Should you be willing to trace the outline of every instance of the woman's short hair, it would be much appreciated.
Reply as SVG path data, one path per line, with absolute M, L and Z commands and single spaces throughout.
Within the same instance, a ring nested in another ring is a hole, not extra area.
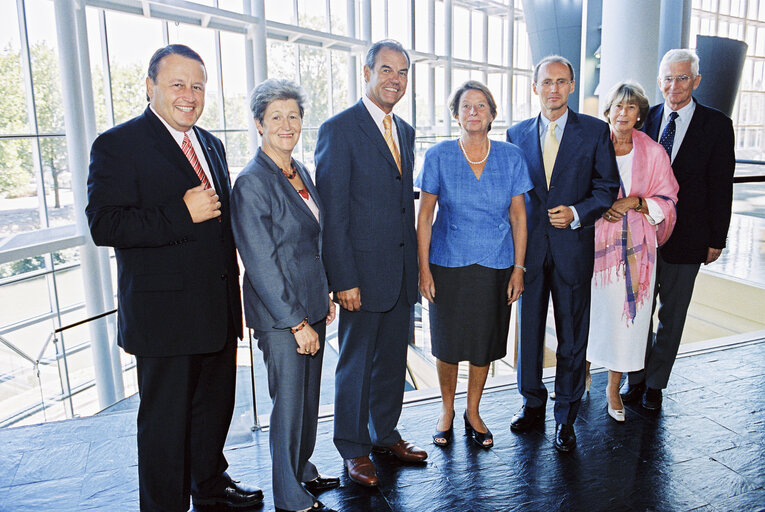
M 470 80 L 465 82 L 453 93 L 449 103 L 450 112 L 454 118 L 458 118 L 459 114 L 459 107 L 462 95 L 469 90 L 475 90 L 483 93 L 489 106 L 492 119 L 496 119 L 497 115 L 497 106 L 492 94 L 488 88 L 480 82 L 474 80 Z M 491 130 L 491 121 L 488 126 L 488 130 Z
M 299 85 L 292 81 L 284 79 L 267 79 L 255 87 L 251 93 L 250 100 L 250 109 L 254 119 L 263 124 L 265 112 L 267 108 L 273 101 L 294 99 L 297 102 L 301 119 L 304 117 L 304 108 L 306 101 L 306 96 L 304 90 Z
M 639 109 L 638 119 L 634 127 L 635 129 L 639 129 L 643 126 L 649 110 L 649 101 L 643 88 L 640 84 L 630 81 L 622 81 L 613 86 L 609 92 L 604 107 L 603 114 L 607 122 L 611 123 L 608 115 L 611 107 L 614 103 L 631 104 L 637 105 Z

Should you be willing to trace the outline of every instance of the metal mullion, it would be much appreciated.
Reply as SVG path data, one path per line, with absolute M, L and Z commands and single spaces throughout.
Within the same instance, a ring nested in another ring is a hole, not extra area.
M 45 196 L 45 185 L 42 164 L 42 159 L 39 141 L 39 128 L 37 120 L 35 95 L 28 35 L 26 25 L 25 0 L 17 0 L 17 18 L 19 30 L 22 74 L 24 83 L 28 122 L 33 134 L 32 141 L 33 151 L 32 149 L 33 164 L 37 177 L 38 213 L 42 228 L 50 227 L 47 209 L 47 202 Z
M 111 128 L 115 125 L 114 108 L 114 101 L 112 91 L 111 66 L 110 65 L 106 18 L 106 12 L 103 8 L 99 10 L 99 30 L 101 47 L 102 63 L 104 79 L 103 89 L 105 106 L 107 113 L 107 122 Z

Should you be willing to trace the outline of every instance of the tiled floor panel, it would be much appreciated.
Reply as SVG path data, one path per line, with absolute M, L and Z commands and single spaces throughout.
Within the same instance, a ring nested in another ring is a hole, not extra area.
M 486 393 L 481 414 L 495 436 L 495 449 L 483 450 L 469 443 L 459 422 L 465 397 L 458 398 L 454 443 L 442 450 L 430 442 L 439 406 L 434 401 L 405 406 L 399 426 L 404 437 L 428 449 L 430 456 L 425 465 L 407 466 L 388 456 L 374 456 L 382 484 L 376 489 L 364 489 L 349 481 L 343 472 L 342 462 L 332 444 L 332 420 L 321 421 L 314 461 L 323 473 L 341 475 L 342 486 L 319 497 L 324 503 L 343 512 L 518 511 L 765 511 L 765 340 L 679 359 L 660 413 L 652 414 L 638 406 L 628 407 L 626 424 L 616 424 L 606 415 L 604 392 L 606 373 L 594 374 L 591 395 L 584 399 L 576 426 L 579 447 L 571 455 L 558 454 L 551 445 L 554 428 L 551 402 L 544 427 L 518 436 L 507 428 L 511 416 L 520 406 L 522 400 L 514 387 Z M 0 431 L 0 511 L 61 512 L 78 511 L 129 512 L 138 510 L 134 410 L 114 414 Z M 272 511 L 270 461 L 267 432 L 257 432 L 250 445 L 227 451 L 233 477 L 265 489 L 266 501 L 262 511 Z

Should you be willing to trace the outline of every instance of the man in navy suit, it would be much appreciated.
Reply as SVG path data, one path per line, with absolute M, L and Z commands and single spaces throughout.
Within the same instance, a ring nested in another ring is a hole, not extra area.
M 528 231 L 525 290 L 520 301 L 520 342 L 517 374 L 519 390 L 524 399 L 524 405 L 511 421 L 511 430 L 523 432 L 544 421 L 547 392 L 542 379 L 545 332 L 549 298 L 553 300 L 557 339 L 554 416 L 556 421 L 554 445 L 559 451 L 569 452 L 576 446 L 576 438 L 573 426 L 585 385 L 585 359 L 590 317 L 590 289 L 594 260 L 594 223 L 616 198 L 619 186 L 619 178 L 608 126 L 605 122 L 571 111 L 567 104 L 569 95 L 574 92 L 574 72 L 569 60 L 559 56 L 547 56 L 536 65 L 533 75 L 533 92 L 539 96 L 542 114 L 507 129 L 507 140 L 519 146 L 525 153 L 534 187 L 526 196 Z
M 383 40 L 372 45 L 367 54 L 364 69 L 366 94 L 359 102 L 323 123 L 319 131 L 315 154 L 317 188 L 326 209 L 324 236 L 324 260 L 330 288 L 341 307 L 339 318 L 339 358 L 336 370 L 334 442 L 345 463 L 350 478 L 364 486 L 377 486 L 378 480 L 375 467 L 369 457 L 370 450 L 390 453 L 405 462 L 421 462 L 428 456 L 425 451 L 402 439 L 396 428 L 401 410 L 404 390 L 410 313 L 417 300 L 418 273 L 413 195 L 414 128 L 390 112 L 406 91 L 410 62 L 406 50 L 395 40 Z
M 735 169 L 734 134 L 731 119 L 718 110 L 700 104 L 691 96 L 701 81 L 698 56 L 690 49 L 673 49 L 666 53 L 659 66 L 658 82 L 666 102 L 650 109 L 644 128 L 646 133 L 665 147 L 670 157 L 672 168 L 679 185 L 676 223 L 672 236 L 658 252 L 655 295 L 660 303 L 656 336 L 649 332 L 645 370 L 629 373 L 628 385 L 623 386 L 622 397 L 625 404 L 641 401 L 646 410 L 659 410 L 662 403 L 662 390 L 666 388 L 679 346 L 696 277 L 702 263 L 707 265 L 718 259 L 725 245 L 731 216 L 733 177 Z
M 114 247 L 118 270 L 118 343 L 125 351 L 135 355 L 140 399 L 137 423 L 139 493 L 141 512 L 187 512 L 190 493 L 198 511 L 213 506 L 216 510 L 243 509 L 261 504 L 263 491 L 242 487 L 228 477 L 223 449 L 234 407 L 236 340 L 242 336 L 242 319 L 238 269 L 229 212 L 230 181 L 222 141 L 194 125 L 203 111 L 207 73 L 200 55 L 184 45 L 171 45 L 160 49 L 151 57 L 146 84 L 149 105 L 143 114 L 100 135 L 92 146 L 86 211 L 94 243 Z

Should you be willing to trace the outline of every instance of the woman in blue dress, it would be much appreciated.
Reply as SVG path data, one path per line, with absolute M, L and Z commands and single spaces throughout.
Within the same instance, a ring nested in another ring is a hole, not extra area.
M 527 233 L 524 193 L 533 188 L 523 154 L 517 146 L 504 142 L 489 140 L 488 134 L 498 111 L 493 96 L 486 86 L 476 81 L 467 81 L 454 92 L 449 109 L 461 128 L 460 138 L 439 143 L 427 151 L 422 170 L 415 183 L 421 190 L 417 229 L 421 295 L 431 302 L 429 311 L 432 352 L 437 360 L 437 369 L 442 397 L 442 409 L 433 439 L 437 446 L 448 445 L 453 435 L 454 401 L 459 361 L 469 361 L 467 407 L 463 416 L 466 432 L 481 448 L 493 447 L 493 436 L 480 417 L 479 406 L 490 363 L 505 356 L 509 329 L 510 307 L 522 294 Z M 436 204 L 439 212 L 433 223 Z

